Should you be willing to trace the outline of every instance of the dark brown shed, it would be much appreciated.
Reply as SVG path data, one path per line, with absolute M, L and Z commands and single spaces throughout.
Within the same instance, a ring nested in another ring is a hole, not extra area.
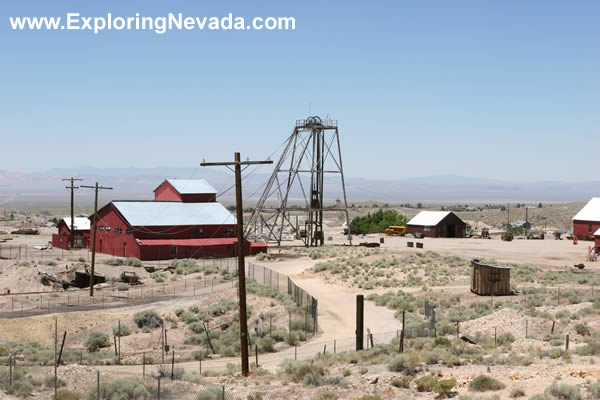
M 487 264 L 477 259 L 471 261 L 472 268 L 471 279 L 471 291 L 476 294 L 481 295 L 507 295 L 512 294 L 510 283 L 510 272 L 511 268 L 503 266 Z

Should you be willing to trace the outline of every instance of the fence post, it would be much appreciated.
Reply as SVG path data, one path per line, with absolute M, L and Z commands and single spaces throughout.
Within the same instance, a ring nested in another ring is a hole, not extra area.
M 158 385 L 157 399 L 160 400 L 160 396 L 161 390 L 160 381 L 161 377 L 159 376 L 157 377 Z
M 222 400 L 225 400 L 225 387 L 223 384 L 222 389 Z
M 459 321 L 456 321 L 456 337 L 458 340 L 459 336 Z
M 525 339 L 529 338 L 528 337 L 528 320 L 526 320 L 525 323 L 526 323 L 525 326 Z
M 143 366 L 143 379 L 145 379 L 145 367 L 146 363 L 145 356 L 145 352 L 143 352 L 143 358 L 142 362 Z
M 400 352 L 403 353 L 404 351 L 404 347 L 405 329 L 405 310 L 403 310 L 402 315 L 402 329 L 400 335 L 400 343 L 399 348 L 400 346 Z
M 172 352 L 172 365 L 171 376 L 171 380 L 174 380 L 174 359 L 175 355 L 174 354 L 174 349 Z
M 569 334 L 567 334 L 565 340 L 565 348 L 568 352 L 569 348 Z
M 356 337 L 356 351 L 363 350 L 364 342 L 363 338 L 364 324 L 364 295 L 356 295 L 356 332 L 355 330 Z
M 256 367 L 260 366 L 259 365 L 258 360 L 258 347 L 256 343 L 255 346 L 255 353 L 256 363 Z
M 200 357 L 199 364 L 199 376 L 202 376 L 202 360 Z
M 297 345 L 294 345 L 295 349 L 294 358 L 295 356 L 294 360 L 297 360 Z
M 336 354 L 336 341 L 334 338 L 334 354 Z
M 96 384 L 97 392 L 97 400 L 100 400 L 100 372 L 101 371 L 97 370 L 97 386 Z
M 12 360 L 13 354 L 9 355 L 9 385 L 12 386 L 13 382 L 12 364 Z
M 497 346 L 497 327 L 494 327 L 494 345 Z

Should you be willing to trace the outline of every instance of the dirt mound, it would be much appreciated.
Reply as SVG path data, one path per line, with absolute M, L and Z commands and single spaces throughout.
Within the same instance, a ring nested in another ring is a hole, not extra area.
M 549 333 L 552 325 L 551 321 L 541 318 L 531 317 L 526 315 L 520 311 L 509 308 L 504 308 L 489 315 L 461 323 L 460 328 L 463 333 L 473 335 L 479 332 L 489 336 L 494 336 L 495 327 L 497 335 L 504 333 L 510 333 L 517 339 L 525 339 L 527 330 L 527 337 L 530 338 L 534 337 L 541 338 L 544 334 Z

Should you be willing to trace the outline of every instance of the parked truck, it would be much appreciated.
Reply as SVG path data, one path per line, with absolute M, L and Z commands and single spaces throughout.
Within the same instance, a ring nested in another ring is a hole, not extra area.
M 403 236 L 405 235 L 407 231 L 407 227 L 405 226 L 389 226 L 385 231 L 386 235 L 391 236 Z

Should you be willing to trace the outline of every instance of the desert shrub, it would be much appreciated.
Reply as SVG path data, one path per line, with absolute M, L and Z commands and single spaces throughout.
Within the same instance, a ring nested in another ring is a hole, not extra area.
M 432 375 L 427 375 L 419 378 L 415 380 L 416 387 L 419 392 L 432 392 L 432 391 L 434 387 L 438 382 L 438 378 L 436 376 Z
M 594 336 L 586 336 L 585 340 L 586 344 L 582 346 L 578 346 L 576 350 L 577 354 L 584 356 L 594 356 L 600 354 L 600 337 Z
M 9 369 L 3 366 L 0 370 L 0 387 L 4 389 L 9 394 L 15 395 L 19 397 L 26 398 L 30 396 L 34 388 L 40 385 L 40 382 L 39 382 L 29 375 L 28 369 L 24 368 L 18 368 L 13 371 L 13 385 L 9 387 Z
M 403 356 L 395 356 L 388 364 L 388 369 L 393 372 L 400 372 L 404 371 L 407 367 L 407 361 L 405 357 Z
M 128 291 L 129 289 L 129 285 L 126 283 L 119 283 L 117 287 L 117 290 L 120 291 Z
M 410 382 L 412 381 L 412 377 L 410 376 L 403 376 L 405 377 L 400 377 L 393 378 L 390 382 L 391 385 L 398 388 L 407 388 L 407 390 L 410 386 Z
M 221 386 L 207 386 L 196 394 L 196 400 L 229 400 L 233 399 L 230 393 L 225 392 L 225 397 L 223 398 L 223 392 Z
M 456 386 L 457 382 L 453 377 L 449 379 L 439 379 L 433 388 L 433 392 L 438 394 L 439 398 L 447 398 L 451 395 L 452 389 Z
M 113 399 L 141 400 L 150 399 L 151 395 L 144 385 L 138 381 L 126 379 L 119 379 L 108 382 L 100 382 L 100 399 L 112 400 Z M 95 400 L 97 397 L 97 389 L 94 384 L 94 387 L 87 392 L 87 400 Z
M 312 364 L 305 361 L 285 360 L 281 365 L 282 373 L 288 377 L 294 382 L 298 383 L 302 382 L 316 386 L 320 386 L 320 379 L 325 373 L 324 368 L 316 364 Z
M 87 348 L 88 352 L 94 352 L 101 348 L 110 347 L 110 341 L 108 335 L 104 333 L 95 331 L 91 333 L 85 343 Z
M 479 375 L 472 380 L 469 385 L 469 391 L 481 392 L 490 391 L 495 391 L 503 389 L 505 385 L 496 379 L 490 376 L 486 375 Z
M 156 328 L 162 326 L 163 320 L 155 311 L 151 310 L 146 310 L 138 312 L 134 315 L 134 320 L 139 329 L 144 327 L 151 328 Z
M 523 397 L 526 395 L 525 391 L 521 388 L 513 388 L 510 393 L 509 396 L 511 398 L 516 398 Z
M 176 274 L 181 275 L 187 275 L 193 273 L 200 272 L 201 268 L 200 267 L 195 260 L 191 259 L 181 259 L 177 260 L 173 260 L 170 265 L 175 268 Z
M 188 328 L 191 329 L 194 333 L 199 334 L 204 333 L 205 330 L 204 327 L 203 323 L 199 321 L 189 323 Z
M 164 273 L 160 271 L 156 271 L 151 274 L 150 277 L 155 280 L 155 282 L 159 283 L 164 282 L 166 276 L 165 273 Z
M 262 252 L 258 252 L 260 253 L 256 254 L 255 258 L 257 261 L 261 261 L 267 258 L 268 258 L 268 254 Z
M 501 333 L 499 336 L 498 334 L 496 340 L 498 345 L 507 345 L 512 343 L 515 341 L 515 337 L 509 332 L 505 332 L 507 333 Z
M 543 392 L 549 399 L 554 400 L 581 400 L 582 398 L 579 388 L 577 386 L 566 384 L 560 384 L 555 382 Z
M 115 266 L 120 266 L 124 265 L 125 261 L 121 258 L 113 258 L 109 260 L 108 259 L 105 263 L 108 265 Z
M 264 352 L 274 352 L 275 341 L 273 338 L 269 337 L 262 337 L 257 340 L 257 343 L 259 351 Z
M 124 325 L 118 325 L 114 327 L 113 328 L 113 334 L 116 336 L 121 337 L 130 335 L 130 330 L 128 326 Z
M 132 257 L 130 257 L 125 260 L 125 264 L 128 266 L 137 267 L 142 267 L 143 265 L 143 263 L 138 258 Z
M 588 389 L 589 392 L 592 399 L 600 399 L 600 380 L 598 381 L 590 384 L 587 389 Z
M 382 400 L 380 396 L 376 395 L 366 395 L 356 399 L 359 400 Z
M 575 325 L 575 331 L 582 336 L 589 336 L 590 334 L 590 330 L 586 323 L 579 323 Z
M 80 400 L 81 396 L 78 392 L 73 392 L 67 389 L 62 388 L 57 391 L 57 394 L 56 399 L 59 400 Z

